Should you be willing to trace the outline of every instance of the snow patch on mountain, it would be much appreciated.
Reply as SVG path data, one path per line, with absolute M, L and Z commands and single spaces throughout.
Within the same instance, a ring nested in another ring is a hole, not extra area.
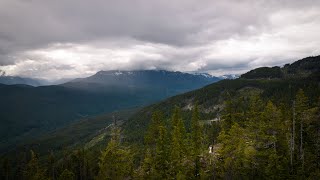
M 235 74 L 229 74 L 227 75 L 218 76 L 222 79 L 235 79 L 239 78 L 239 75 Z
M 120 71 L 116 72 L 113 74 L 117 76 L 124 74 Z
M 212 78 L 215 76 L 213 76 L 208 73 L 193 73 L 191 74 L 202 76 L 208 78 Z

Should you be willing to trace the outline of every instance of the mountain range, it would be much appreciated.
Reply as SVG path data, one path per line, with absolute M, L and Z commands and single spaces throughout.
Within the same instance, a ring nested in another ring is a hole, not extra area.
M 152 70 L 130 71 L 123 71 L 116 70 L 112 71 L 101 71 L 92 76 L 86 78 L 82 78 L 76 79 L 61 85 L 62 86 L 70 88 L 86 90 L 93 91 L 105 91 L 112 90 L 115 88 L 121 90 L 125 89 L 131 91 L 150 89 L 154 89 L 151 91 L 163 91 L 164 95 L 167 96 L 175 95 L 179 92 L 185 92 L 185 90 L 191 90 L 216 81 L 220 80 L 220 78 L 212 76 L 208 74 L 192 74 L 179 72 L 175 72 L 162 70 Z
M 181 107 L 184 112 L 185 118 L 189 117 L 194 104 L 197 102 L 200 108 L 201 116 L 202 120 L 211 120 L 216 118 L 223 111 L 224 103 L 227 97 L 236 97 L 243 96 L 247 97 L 257 93 L 268 99 L 282 100 L 288 102 L 292 97 L 295 91 L 301 87 L 305 87 L 305 91 L 316 101 L 318 95 L 320 95 L 318 84 L 320 79 L 320 56 L 315 57 L 309 57 L 284 66 L 285 67 L 265 67 L 252 70 L 235 79 L 227 79 L 207 85 L 205 87 L 172 97 L 165 100 L 140 109 L 130 110 L 130 116 L 125 115 L 126 119 L 123 125 L 124 132 L 127 140 L 139 142 L 143 140 L 144 133 L 150 121 L 152 112 L 158 111 L 162 111 L 165 115 L 169 115 L 171 110 L 176 106 Z M 83 117 L 79 116 L 73 119 L 80 119 L 80 121 L 74 121 L 69 125 L 65 125 L 51 133 L 34 140 L 32 144 L 44 144 L 39 147 L 33 147 L 41 151 L 46 151 L 48 147 L 68 147 L 75 144 L 84 145 L 91 140 L 83 137 L 89 137 L 94 138 L 99 136 L 99 132 L 111 123 L 113 116 L 107 113 L 104 119 L 99 117 Z M 162 76 L 167 73 L 167 78 L 180 79 L 178 77 L 187 79 L 194 76 L 189 74 L 185 75 L 184 73 L 160 71 L 141 71 L 137 72 L 125 71 L 100 71 L 96 75 L 82 79 L 77 79 L 69 83 L 64 84 L 58 88 L 72 89 L 71 93 L 78 92 L 78 90 L 88 90 L 96 93 L 101 91 L 108 86 L 113 86 L 119 81 L 127 81 L 133 77 L 129 76 L 136 72 L 136 77 L 144 73 L 149 75 Z M 60 142 L 62 137 L 70 137 L 76 126 L 79 131 L 77 134 L 73 134 L 72 137 L 79 140 L 77 142 L 70 140 Z M 112 114 L 121 118 L 127 112 L 118 111 Z M 202 79 L 211 76 L 205 76 L 199 75 L 195 77 Z M 121 82 L 119 86 L 126 86 L 126 83 Z M 151 82 L 147 79 L 143 79 L 144 82 Z M 274 75 L 275 69 L 277 73 L 282 75 Z M 109 79 L 111 83 L 102 80 Z M 51 120 L 57 122 L 58 118 Z M 49 141 L 53 144 L 45 143 Z M 90 109 L 89 104 L 86 108 Z M 88 91 L 79 91 L 83 93 Z M 123 101 L 127 101 L 124 97 Z M 91 106 L 97 107 L 91 104 Z
M 66 78 L 68 79 L 60 79 L 52 81 L 47 80 L 45 79 L 31 78 L 16 76 L 7 76 L 5 72 L 0 70 L 0 84 L 11 85 L 27 85 L 37 87 L 37 86 L 56 85 L 60 84 L 65 83 L 71 80 L 72 79 Z
M 43 84 L 39 81 L 31 78 L 26 78 L 15 76 L 0 76 L 0 84 L 12 85 L 17 84 L 21 84 L 33 86 L 39 86 Z
M 1 120 L 2 125 L 11 124 L 1 130 L 1 136 L 10 140 L 2 142 L 0 154 L 19 165 L 24 164 L 27 151 L 37 152 L 42 166 L 54 155 L 57 167 L 71 164 L 72 171 L 77 172 L 80 157 L 90 164 L 91 170 L 98 169 L 99 154 L 104 150 L 114 146 L 110 146 L 110 138 L 120 137 L 119 145 L 124 148 L 121 152 L 129 150 L 133 153 L 138 165 L 143 165 L 146 160 L 147 147 L 154 148 L 146 143 L 151 132 L 158 133 L 156 123 L 159 129 L 165 128 L 164 141 L 157 141 L 161 134 L 154 134 L 152 141 L 165 143 L 166 150 L 170 152 L 176 149 L 175 138 L 184 137 L 180 141 L 187 152 L 193 144 L 189 143 L 192 139 L 194 128 L 194 118 L 198 118 L 198 122 L 201 143 L 195 148 L 201 150 L 202 161 L 207 164 L 213 161 L 218 164 L 214 168 L 221 168 L 230 155 L 235 158 L 235 162 L 231 162 L 232 167 L 238 167 L 237 162 L 249 161 L 256 163 L 259 167 L 247 166 L 257 171 L 269 164 L 269 154 L 275 153 L 284 161 L 277 161 L 285 167 L 290 167 L 289 157 L 291 152 L 288 145 L 291 138 L 297 139 L 294 145 L 302 144 L 305 151 L 306 163 L 306 174 L 310 177 L 314 177 L 319 159 L 319 145 L 320 89 L 320 56 L 306 58 L 281 67 L 265 67 L 254 69 L 234 79 L 224 79 L 217 82 L 210 83 L 211 75 L 192 75 L 178 72 L 158 71 L 102 71 L 88 78 L 76 79 L 58 86 L 51 86 L 35 87 L 24 85 L 1 85 L 0 90 L 4 103 L 0 102 Z M 200 166 L 214 176 L 223 177 L 224 171 L 212 170 L 211 166 Z M 197 89 L 191 90 L 195 83 L 203 80 L 203 85 Z M 283 170 L 281 176 L 290 177 L 286 173 L 290 170 Z M 177 120 L 181 129 L 177 132 L 178 125 L 171 126 Z M 213 154 L 206 150 L 211 143 Z M 182 86 L 190 89 L 178 89 L 173 85 Z M 6 113 L 14 108 L 18 113 Z M 295 153 L 298 157 L 300 151 L 296 148 Z M 241 172 L 243 166 L 239 166 L 237 172 Z M 302 108 L 306 116 L 301 116 Z M 302 160 L 296 157 L 295 163 Z M 13 132 L 17 133 L 12 136 L 7 135 Z M 293 126 L 299 133 L 292 131 Z M 3 115 L 8 115 L 4 121 Z M 20 166 L 15 166 L 17 172 Z M 120 133 L 117 137 L 117 128 Z M 9 103 L 9 107 L 4 106 Z M 303 141 L 299 138 L 303 136 Z
M 101 71 L 90 77 L 78 79 L 59 85 L 34 87 L 29 85 L 8 85 L 0 84 L 0 148 L 6 149 L 10 146 L 23 141 L 28 138 L 32 138 L 46 132 L 66 125 L 81 118 L 124 109 L 142 106 L 164 99 L 168 97 L 196 89 L 220 80 L 219 78 L 204 74 L 191 74 L 179 72 L 162 71 L 156 71 L 151 70 L 147 71 Z

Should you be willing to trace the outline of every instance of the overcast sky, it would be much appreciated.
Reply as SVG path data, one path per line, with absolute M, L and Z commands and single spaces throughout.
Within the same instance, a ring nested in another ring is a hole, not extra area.
M 53 79 L 89 76 L 100 70 L 115 70 L 162 69 L 189 72 L 206 72 L 216 75 L 243 73 L 250 69 L 261 66 L 281 65 L 292 62 L 301 58 L 320 54 L 320 0 L 250 0 L 223 0 L 219 1 L 207 0 L 82 0 L 0 0 L 0 70 L 4 70 L 9 75 L 16 75 L 29 77 Z

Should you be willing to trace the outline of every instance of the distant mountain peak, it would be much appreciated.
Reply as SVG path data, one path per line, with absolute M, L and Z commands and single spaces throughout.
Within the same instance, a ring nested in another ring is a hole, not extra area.
M 236 75 L 235 74 L 232 78 L 229 74 L 226 78 L 214 76 L 208 73 L 194 72 L 187 72 L 175 71 L 171 71 L 160 69 L 156 69 L 154 70 L 133 70 L 129 71 L 123 70 L 114 70 L 104 71 L 100 71 L 95 75 L 100 76 L 113 76 L 126 77 L 130 77 L 130 75 L 139 76 L 151 76 L 156 75 L 166 77 L 173 77 L 177 76 L 182 77 L 189 77 L 189 78 L 193 76 L 195 78 L 199 78 L 211 80 L 212 79 L 218 80 L 223 79 L 233 79 L 239 77 Z
M 209 74 L 205 73 L 188 73 L 177 71 L 171 71 L 159 69 L 154 69 L 156 70 L 111 70 L 105 71 L 103 70 L 96 73 L 95 75 L 106 75 L 110 76 L 110 75 L 114 76 L 127 75 L 139 74 L 144 73 L 153 73 L 170 74 L 176 74 L 193 75 L 200 75 L 208 77 L 214 77 Z
M 72 87 L 73 88 L 88 89 L 96 91 L 109 89 L 110 90 L 116 87 L 123 89 L 144 88 L 151 89 L 155 87 L 165 89 L 169 90 L 164 90 L 166 94 L 170 94 L 174 95 L 178 93 L 187 91 L 202 87 L 211 83 L 221 80 L 221 78 L 215 77 L 210 75 L 206 73 L 196 74 L 186 73 L 177 71 L 157 70 L 133 70 L 129 71 L 117 70 L 112 70 L 108 71 L 100 71 L 93 75 L 89 77 L 76 79 L 68 83 L 65 83 L 64 86 Z M 171 88 L 173 92 L 168 92 Z

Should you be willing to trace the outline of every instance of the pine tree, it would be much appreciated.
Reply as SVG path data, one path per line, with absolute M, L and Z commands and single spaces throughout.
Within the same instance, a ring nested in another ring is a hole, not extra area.
M 249 102 L 247 116 L 248 120 L 246 123 L 251 129 L 252 134 L 257 137 L 259 132 L 258 132 L 263 108 L 264 108 L 264 105 L 260 97 L 261 96 L 255 96 L 251 97 Z
M 196 103 L 194 108 L 193 111 L 191 122 L 191 143 L 192 149 L 191 147 L 193 159 L 195 165 L 194 166 L 194 176 L 197 178 L 199 178 L 200 174 L 200 154 L 202 146 L 201 144 L 202 140 L 201 133 L 201 127 L 199 121 L 200 120 L 199 111 L 197 103 Z
M 2 168 L 1 166 L 2 170 L 2 173 L 3 179 L 7 180 L 9 179 L 10 171 L 10 165 L 9 160 L 8 158 L 4 158 L 3 162 L 2 163 Z
M 163 118 L 163 114 L 159 111 L 157 111 L 152 114 L 151 122 L 148 129 L 147 133 L 145 135 L 145 144 L 149 146 L 152 146 L 152 148 L 155 148 L 156 140 L 158 138 L 159 134 L 159 128 L 160 126 L 164 126 Z
M 17 164 L 16 171 L 13 171 L 14 174 L 12 174 L 12 178 L 14 179 L 18 179 L 22 177 L 25 177 L 25 170 L 27 169 L 27 165 L 29 161 L 27 157 L 27 153 L 26 152 L 22 152 L 18 154 L 17 159 Z
M 183 171 L 183 167 L 182 162 L 187 155 L 186 138 L 186 132 L 183 120 L 182 119 L 180 114 L 181 112 L 179 108 L 177 107 L 176 106 L 172 117 L 172 125 L 173 127 L 171 137 L 171 147 L 170 145 L 171 154 L 170 158 L 171 162 L 171 176 L 176 177 L 178 173 Z
M 200 154 L 201 142 L 201 128 L 199 122 L 200 119 L 198 106 L 199 105 L 195 104 L 193 111 L 191 122 L 191 140 L 193 155 L 196 156 Z
M 233 123 L 235 118 L 234 119 L 235 112 L 234 108 L 234 104 L 232 100 L 231 96 L 228 92 L 227 95 L 225 103 L 225 107 L 223 111 L 223 115 L 222 117 L 223 119 L 222 124 L 222 128 L 225 130 L 223 131 L 228 131 L 231 127 Z
M 76 178 L 75 179 L 75 174 L 67 169 L 65 169 L 60 175 L 58 179 L 59 180 L 75 180 Z
M 298 137 L 299 147 L 299 159 L 300 163 L 299 173 L 302 175 L 304 175 L 304 130 L 306 122 L 306 114 L 305 112 L 308 108 L 308 100 L 304 93 L 302 89 L 299 89 L 296 96 L 296 105 L 295 109 L 297 122 L 297 128 L 299 131 Z
M 241 127 L 236 123 L 234 123 L 228 132 L 222 131 L 219 136 L 218 140 L 223 146 L 217 151 L 219 161 L 217 165 L 219 166 L 220 178 L 229 179 L 239 178 L 240 177 L 245 179 L 249 178 L 253 169 L 253 163 L 257 153 L 253 145 L 253 142 L 245 129 Z
M 106 148 L 102 153 L 100 157 L 99 168 L 99 172 L 97 178 L 102 180 L 109 179 L 125 179 L 131 177 L 133 169 L 133 158 L 130 149 L 126 148 L 120 146 L 120 129 L 116 128 L 114 128 L 112 137 L 108 144 Z
M 89 168 L 88 165 L 86 153 L 84 149 L 83 148 L 81 149 L 76 150 L 72 153 L 71 158 L 73 167 L 72 168 L 73 172 L 75 172 L 76 179 L 83 180 L 83 179 L 87 179 L 88 175 Z
M 169 162 L 168 159 L 169 155 L 168 151 L 167 132 L 165 127 L 164 126 L 160 126 L 159 129 L 159 135 L 156 141 L 156 151 L 154 164 L 155 166 L 155 175 L 156 179 L 165 179 L 169 176 L 168 175 L 167 173 L 169 168 L 168 166 Z
M 25 170 L 24 171 L 24 178 L 28 180 L 43 180 L 48 179 L 45 174 L 45 170 L 39 165 L 38 157 L 31 149 L 30 153 L 31 155 L 31 159 L 28 163 Z
M 139 179 L 153 179 L 155 178 L 154 169 L 154 160 L 152 156 L 151 150 L 150 149 L 146 149 L 144 158 L 142 163 L 140 169 L 138 176 Z
M 280 149 L 285 149 L 285 145 L 282 143 L 281 138 L 285 138 L 285 136 L 281 136 L 283 132 L 283 123 L 281 120 L 280 112 L 274 104 L 270 100 L 266 106 L 261 118 L 262 120 L 260 123 L 261 127 L 260 128 L 261 133 L 260 134 L 260 138 L 263 144 L 263 148 L 260 150 L 259 155 L 265 162 L 263 165 L 265 169 L 266 176 L 272 178 L 282 177 L 285 176 L 283 172 L 285 166 L 282 162 L 282 158 L 279 154 Z
M 318 103 L 315 108 L 311 109 L 308 113 L 313 117 L 309 118 L 310 120 L 309 125 L 306 129 L 307 133 L 306 132 L 307 137 L 305 138 L 307 143 L 305 149 L 304 148 L 305 154 L 305 163 L 306 171 L 308 171 L 309 177 L 309 179 L 320 179 L 320 99 L 319 97 L 318 102 Z
M 51 151 L 48 158 L 48 170 L 49 178 L 50 176 L 52 180 L 55 180 L 55 160 L 53 152 Z
M 172 130 L 171 128 L 172 131 L 174 127 L 178 125 L 178 123 L 181 118 L 181 109 L 177 106 L 175 106 L 173 112 L 171 119 L 171 126 Z

